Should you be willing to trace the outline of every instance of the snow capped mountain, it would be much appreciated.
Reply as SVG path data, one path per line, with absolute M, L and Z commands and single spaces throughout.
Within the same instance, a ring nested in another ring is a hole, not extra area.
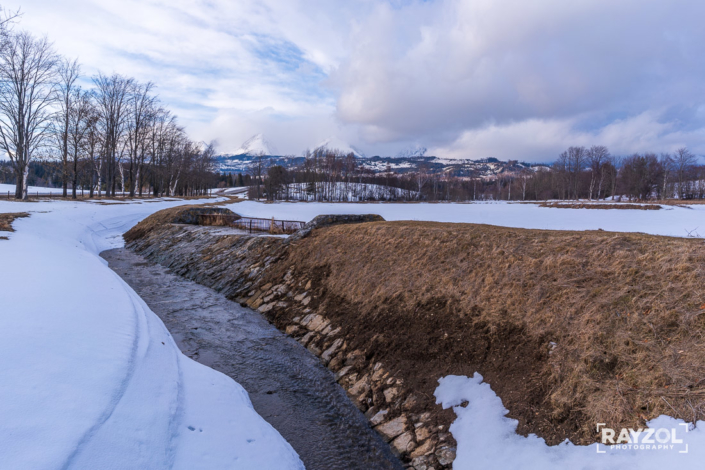
M 413 144 L 403 149 L 396 154 L 395 158 L 402 158 L 421 157 L 425 156 L 426 152 L 427 152 L 427 148 L 418 144 Z
M 365 158 L 365 153 L 348 144 L 342 140 L 336 137 L 330 137 L 315 147 L 316 150 L 320 149 L 333 150 L 337 150 L 345 154 L 353 153 L 357 158 Z
M 261 154 L 268 155 L 277 155 L 277 148 L 264 138 L 263 134 L 257 134 L 243 143 L 239 149 L 232 153 L 232 155 L 250 155 L 252 156 Z

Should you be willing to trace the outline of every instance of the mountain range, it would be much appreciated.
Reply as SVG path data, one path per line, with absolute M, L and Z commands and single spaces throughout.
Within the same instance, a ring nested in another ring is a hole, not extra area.
M 359 166 L 372 173 L 384 173 L 388 171 L 399 173 L 425 171 L 429 173 L 445 173 L 450 172 L 459 177 L 473 177 L 493 178 L 501 174 L 515 174 L 528 169 L 535 171 L 545 168 L 545 165 L 520 162 L 516 160 L 503 161 L 493 158 L 476 160 L 464 159 L 445 159 L 426 155 L 428 149 L 419 145 L 413 145 L 404 149 L 392 157 L 366 157 L 363 152 L 335 137 L 331 137 L 313 148 L 322 149 L 337 150 L 345 154 L 353 153 L 358 160 Z M 257 156 L 266 156 L 269 165 L 279 165 L 289 168 L 303 164 L 304 156 L 286 156 L 278 155 L 275 147 L 260 133 L 245 141 L 234 153 L 222 154 L 216 157 L 218 171 L 228 173 L 245 173 Z

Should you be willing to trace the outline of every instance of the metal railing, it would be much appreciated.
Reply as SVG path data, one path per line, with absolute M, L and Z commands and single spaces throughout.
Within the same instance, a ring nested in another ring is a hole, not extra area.
M 102 191 L 101 195 L 94 193 L 93 199 L 104 199 L 102 198 L 113 199 L 119 198 L 124 199 L 152 199 L 160 197 L 167 197 L 167 196 L 155 196 L 151 193 L 147 194 L 131 196 L 126 192 L 119 192 L 110 197 L 106 196 L 104 191 Z M 66 197 L 62 192 L 50 192 L 28 191 L 28 198 L 63 199 L 72 199 L 72 193 L 70 189 Z M 15 195 L 14 191 L 7 191 L 7 193 L 3 192 L 0 192 L 0 198 L 10 200 L 15 199 Z M 90 192 L 86 190 L 79 190 L 77 193 L 77 198 L 85 199 L 90 197 Z M 179 198 L 184 196 L 174 195 L 176 196 L 169 196 L 168 197 Z M 211 196 L 211 190 L 208 190 L 208 196 Z
M 253 232 L 267 232 L 273 234 L 292 234 L 304 227 L 305 222 L 299 221 L 268 219 L 261 218 L 241 217 L 236 215 L 220 214 L 203 214 L 199 216 L 199 224 L 203 225 L 220 226 L 229 226 L 252 233 Z

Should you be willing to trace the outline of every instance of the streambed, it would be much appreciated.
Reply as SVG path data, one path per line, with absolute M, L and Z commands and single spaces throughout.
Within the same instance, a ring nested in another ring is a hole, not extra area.
M 101 255 L 115 272 L 122 277 L 163 321 L 184 354 L 201 363 L 230 376 L 246 389 L 256 411 L 279 431 L 297 452 L 308 470 L 325 469 L 403 469 L 402 465 L 377 433 L 372 430 L 364 416 L 351 402 L 330 371 L 323 366 L 317 358 L 293 339 L 280 332 L 257 312 L 243 307 L 211 289 L 171 273 L 167 268 L 151 263 L 132 251 L 123 248 L 105 251 Z

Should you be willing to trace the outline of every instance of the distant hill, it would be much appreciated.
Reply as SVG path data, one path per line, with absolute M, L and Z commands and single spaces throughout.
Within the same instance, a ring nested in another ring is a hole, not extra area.
M 450 172 L 459 177 L 475 177 L 492 178 L 501 174 L 515 174 L 527 169 L 535 170 L 546 167 L 545 165 L 524 163 L 517 160 L 501 161 L 495 158 L 489 158 L 477 160 L 463 159 L 445 159 L 426 155 L 428 149 L 416 143 L 404 149 L 393 157 L 366 157 L 362 151 L 336 137 L 331 137 L 315 146 L 316 150 L 334 150 L 346 154 L 353 153 L 362 167 L 375 173 L 385 173 L 388 169 L 396 173 L 416 172 L 422 169 L 430 173 L 443 173 Z M 261 155 L 266 157 L 269 165 L 279 165 L 289 168 L 300 165 L 304 162 L 304 156 L 283 156 L 278 154 L 276 148 L 260 133 L 245 141 L 235 152 L 222 154 L 216 157 L 218 171 L 229 173 L 242 173 L 247 171 L 255 158 Z
M 375 156 L 366 158 L 357 157 L 360 166 L 374 173 L 383 173 L 389 170 L 398 173 L 417 172 L 422 169 L 430 173 L 443 173 L 450 172 L 459 177 L 479 177 L 491 179 L 499 175 L 517 174 L 525 169 L 536 171 L 546 167 L 545 165 L 524 163 L 515 160 L 509 161 L 503 161 L 493 158 L 476 160 L 464 159 L 445 159 L 432 156 L 390 157 Z M 251 165 L 256 155 L 240 154 L 242 155 L 221 155 L 215 158 L 220 172 L 233 173 L 246 172 Z M 289 168 L 300 165 L 304 162 L 304 157 L 267 155 L 268 165 L 279 165 Z

